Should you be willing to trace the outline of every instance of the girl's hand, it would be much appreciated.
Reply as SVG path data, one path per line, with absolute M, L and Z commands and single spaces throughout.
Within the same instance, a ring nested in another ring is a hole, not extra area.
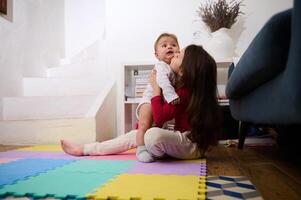
M 156 71 L 157 70 L 153 69 L 150 74 L 149 79 L 149 83 L 150 81 L 151 86 L 153 89 L 153 96 L 157 96 L 161 94 L 161 89 L 157 83 L 156 78 Z

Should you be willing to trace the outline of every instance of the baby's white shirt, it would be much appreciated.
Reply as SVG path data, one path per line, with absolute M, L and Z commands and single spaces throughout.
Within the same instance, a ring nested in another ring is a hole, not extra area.
M 170 66 L 164 62 L 163 61 L 159 61 L 155 64 L 154 68 L 156 71 L 156 80 L 160 88 L 162 88 L 162 92 L 165 100 L 169 103 L 178 98 L 178 96 L 173 86 L 172 85 L 169 77 L 172 72 Z M 140 106 L 145 103 L 150 103 L 153 93 L 153 90 L 149 82 L 144 92 L 142 99 L 139 104 L 136 110 L 136 115 L 138 118 L 138 114 Z

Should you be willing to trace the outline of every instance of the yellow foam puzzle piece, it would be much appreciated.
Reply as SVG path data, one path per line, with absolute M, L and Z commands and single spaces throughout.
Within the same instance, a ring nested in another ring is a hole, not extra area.
M 17 151 L 62 151 L 62 149 L 60 145 L 35 145 L 37 146 L 33 146 L 21 148 L 17 149 Z
M 95 190 L 95 194 L 87 194 L 87 198 L 92 199 L 105 199 L 113 197 L 117 199 L 138 199 L 145 200 L 162 199 L 166 200 L 187 199 L 191 199 L 198 200 L 205 199 L 205 177 L 194 176 L 190 175 L 189 176 L 167 175 L 160 175 L 156 174 L 152 175 L 136 174 L 121 174 L 99 188 Z

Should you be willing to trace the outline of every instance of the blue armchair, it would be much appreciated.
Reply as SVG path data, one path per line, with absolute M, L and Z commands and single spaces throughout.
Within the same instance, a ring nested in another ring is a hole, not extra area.
M 239 130 L 239 148 L 242 149 L 246 135 L 246 127 L 251 124 L 287 127 L 298 127 L 301 132 L 301 0 L 295 0 L 293 8 L 279 13 L 275 15 L 266 23 L 253 40 L 240 59 L 232 73 L 228 81 L 226 88 L 226 94 L 230 101 L 230 108 L 233 118 L 241 122 Z

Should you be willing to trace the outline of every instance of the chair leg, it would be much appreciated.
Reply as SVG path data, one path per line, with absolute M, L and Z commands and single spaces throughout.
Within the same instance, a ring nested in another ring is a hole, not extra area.
M 244 144 L 247 133 L 248 123 L 240 121 L 239 126 L 239 138 L 238 145 L 238 149 L 243 149 Z

